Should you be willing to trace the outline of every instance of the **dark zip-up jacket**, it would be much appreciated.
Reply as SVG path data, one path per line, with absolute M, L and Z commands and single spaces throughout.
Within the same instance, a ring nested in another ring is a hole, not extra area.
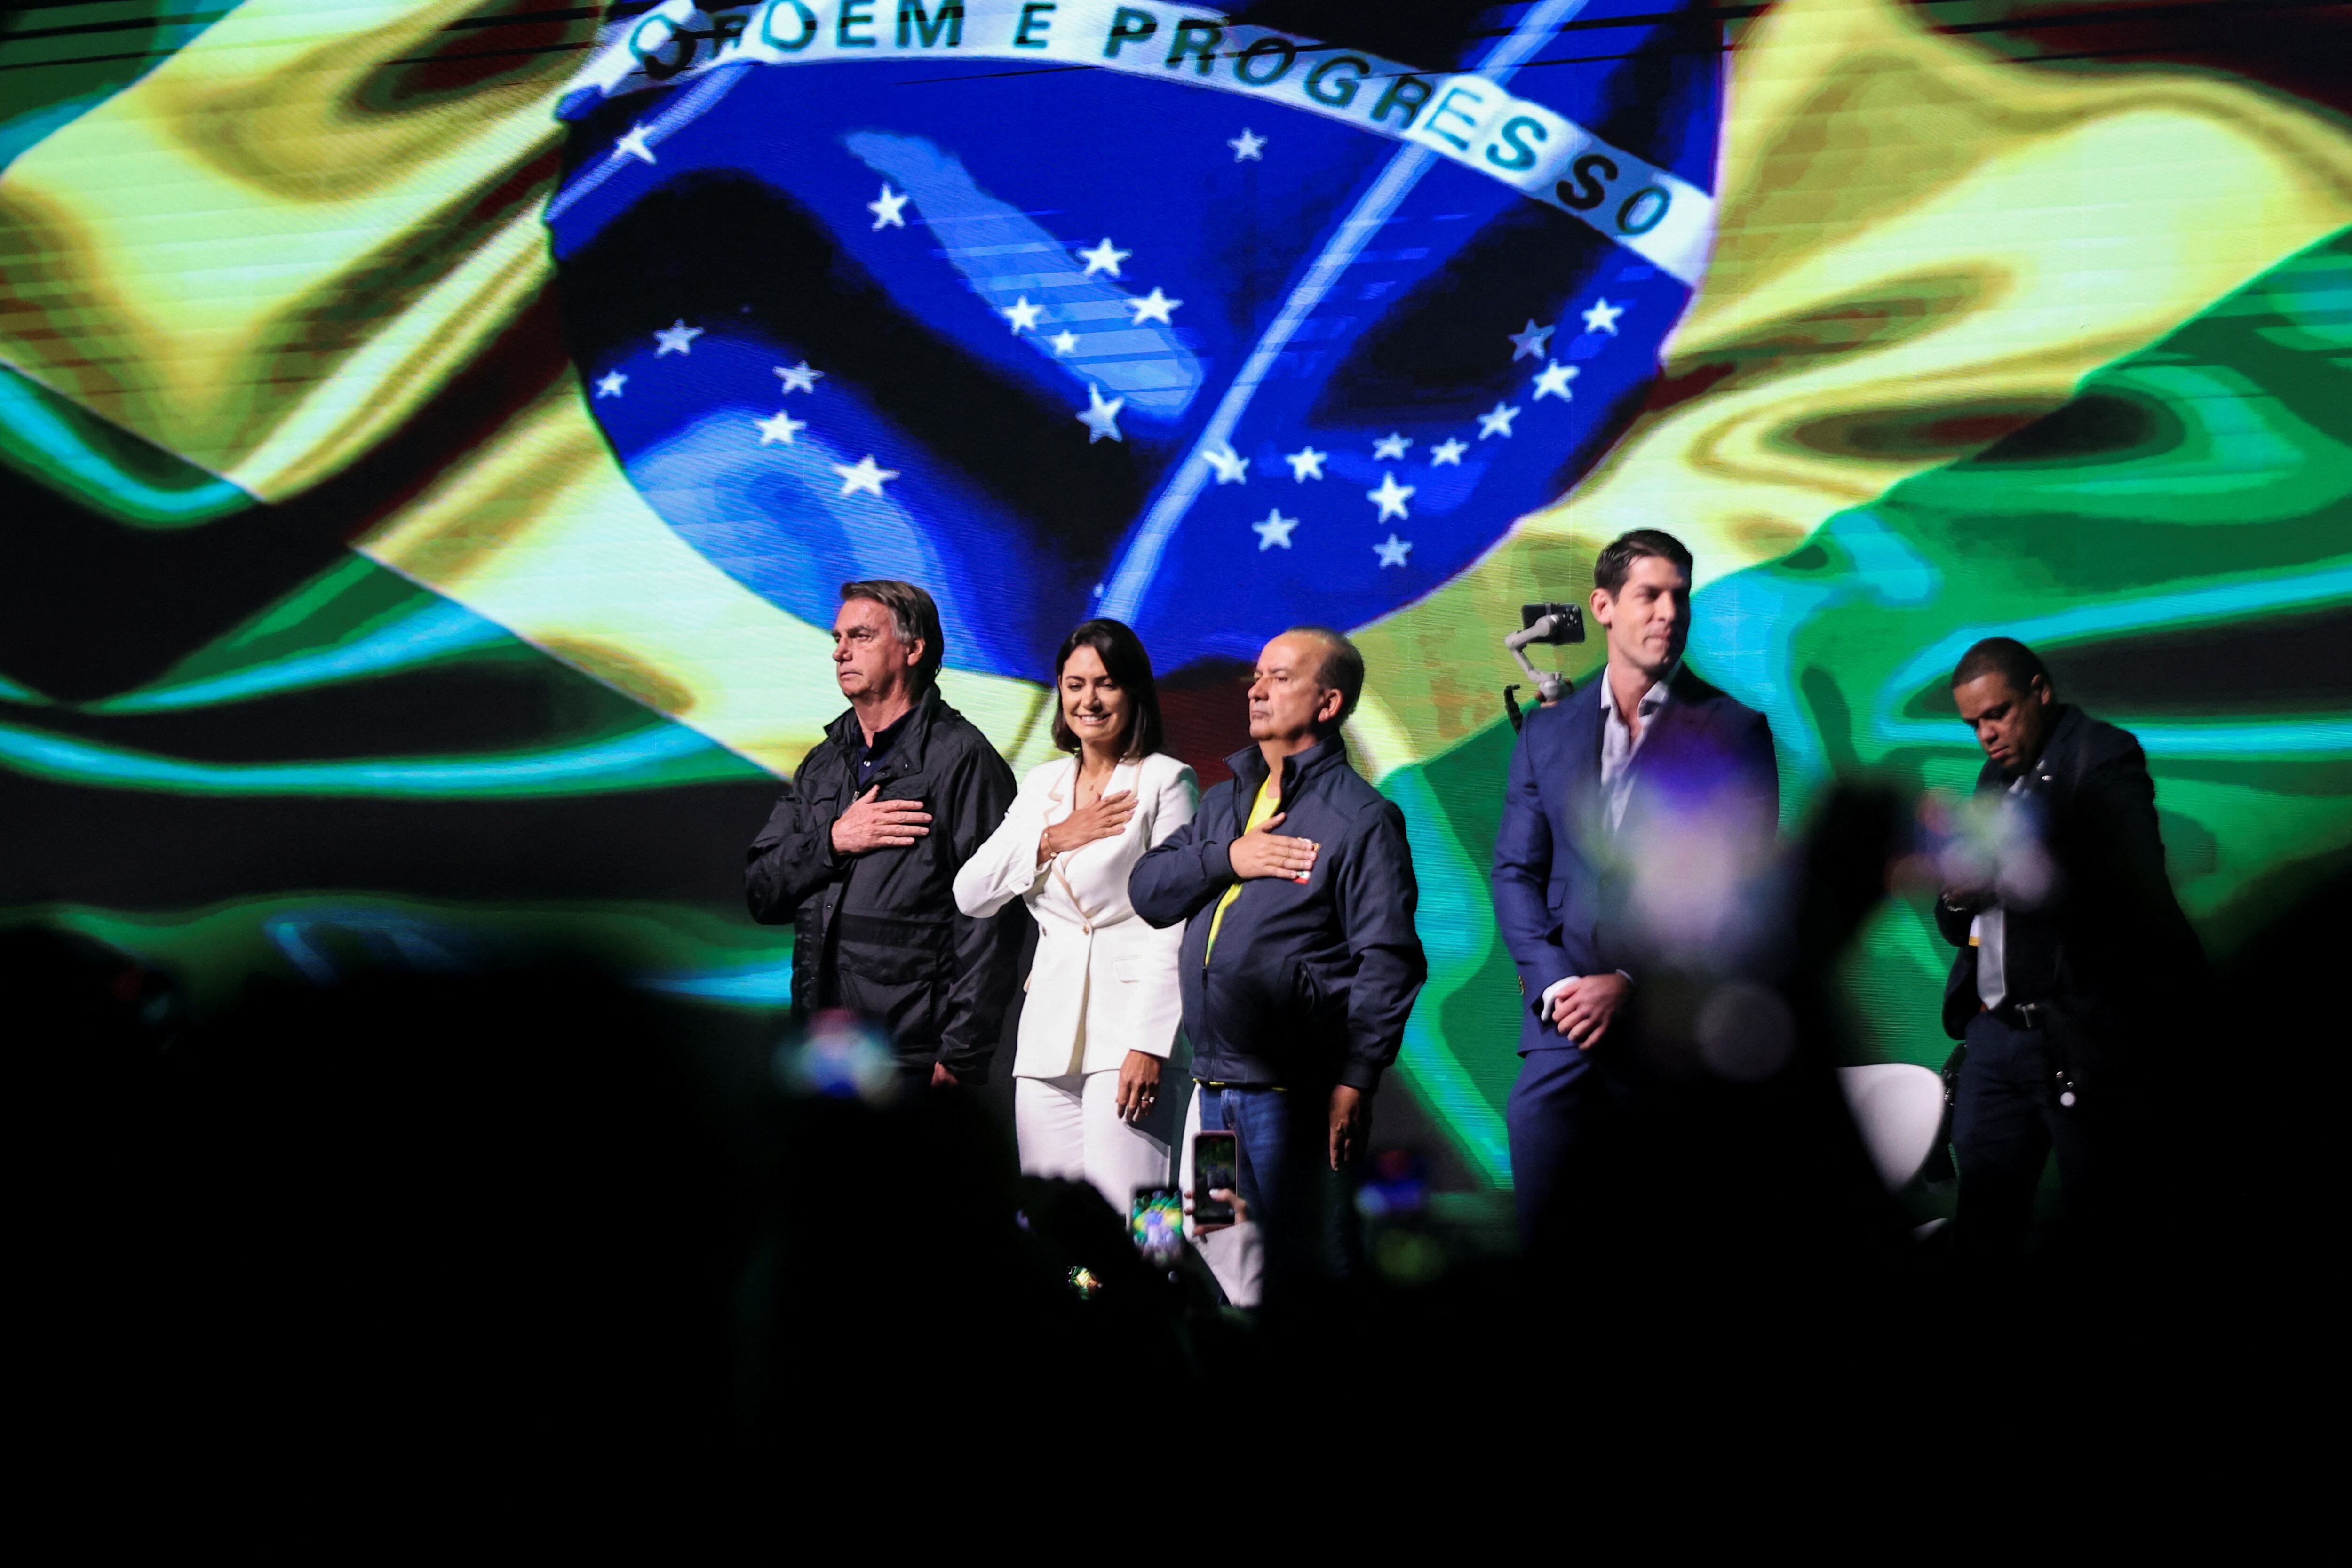
M 1157 928 L 1189 921 L 1179 963 L 1182 1012 L 1198 1079 L 1242 1085 L 1316 1088 L 1338 1082 L 1369 1091 L 1399 1053 L 1408 1016 L 1428 971 L 1414 923 L 1417 889 L 1402 813 L 1350 767 L 1343 742 L 1336 734 L 1285 760 L 1277 834 L 1314 840 L 1320 848 L 1305 884 L 1279 877 L 1239 880 L 1233 874 L 1228 847 L 1243 832 L 1268 766 L 1255 746 L 1226 759 L 1234 777 L 1206 791 L 1193 821 L 1140 858 L 1129 877 L 1129 899 L 1137 912 Z M 1210 951 L 1209 933 L 1222 894 L 1238 883 L 1240 889 Z
M 853 760 L 863 740 L 854 710 L 836 720 L 804 760 L 747 854 L 746 889 L 751 914 L 763 924 L 794 923 L 793 999 L 796 1016 L 828 1004 L 851 1009 L 887 1026 L 903 1059 L 936 1058 L 965 1083 L 984 1082 L 1013 985 L 1018 940 L 1003 914 L 975 920 L 961 915 L 951 891 L 955 873 L 1000 823 L 1016 794 L 1013 774 L 982 733 L 932 690 L 919 699 L 872 778 L 883 799 L 921 800 L 933 818 L 929 836 L 908 847 L 843 857 L 832 847 L 831 827 L 857 797 Z

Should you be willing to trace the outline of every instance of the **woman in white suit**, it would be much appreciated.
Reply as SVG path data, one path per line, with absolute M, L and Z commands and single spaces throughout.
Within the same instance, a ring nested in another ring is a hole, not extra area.
M 1056 658 L 1055 741 L 1073 756 L 1045 763 L 1027 774 L 1002 825 L 957 874 L 953 892 L 963 913 L 981 918 L 1020 896 L 1039 925 L 1039 939 L 1022 1014 L 1014 1068 L 1016 1128 L 1023 1169 L 1035 1174 L 1088 1179 L 1124 1215 L 1135 1186 L 1169 1184 L 1188 1084 L 1181 1063 L 1168 1067 L 1181 1047 L 1178 955 L 1183 927 L 1155 931 L 1133 913 L 1126 889 L 1135 861 L 1192 818 L 1199 788 L 1192 769 L 1160 752 L 1161 724 L 1150 658 L 1133 630 L 1115 620 L 1084 622 L 1066 637 Z

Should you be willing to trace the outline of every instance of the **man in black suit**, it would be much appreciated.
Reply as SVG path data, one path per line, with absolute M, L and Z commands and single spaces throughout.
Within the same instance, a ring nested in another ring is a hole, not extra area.
M 2117 1168 L 2147 1131 L 2152 1095 L 2165 1076 L 2156 1058 L 2183 1026 L 2158 1014 L 2163 997 L 2196 994 L 2204 957 L 2167 880 L 2152 778 L 2132 734 L 2059 701 L 2043 662 L 2021 642 L 1995 637 L 1969 647 L 1952 674 L 1953 700 L 1988 757 L 1977 784 L 1974 847 L 1950 865 L 1936 912 L 1940 933 L 1959 949 L 1947 984 L 1942 1020 L 1957 1039 L 1952 1145 L 1960 1182 L 1954 1242 L 1964 1255 L 1981 1261 L 2011 1260 L 2022 1253 L 2042 1170 L 2054 1150 L 2071 1229 L 2094 1247 L 2115 1240 Z
M 1569 1230 L 1590 1230 L 1586 1220 L 1564 1218 L 1567 1202 L 1605 1202 L 1602 1161 L 1643 1092 L 1642 1041 L 1629 1025 L 1645 977 L 1679 970 L 1734 974 L 1757 938 L 1751 883 L 1769 858 L 1779 810 L 1775 752 L 1766 719 L 1699 679 L 1681 665 L 1690 624 L 1691 553 L 1671 535 L 1645 528 L 1618 538 L 1597 557 L 1591 614 L 1607 631 L 1607 668 L 1572 698 L 1529 713 L 1512 759 L 1492 873 L 1498 927 L 1519 973 L 1523 1066 L 1507 1104 L 1507 1119 L 1520 1228 L 1531 1247 L 1548 1248 Z

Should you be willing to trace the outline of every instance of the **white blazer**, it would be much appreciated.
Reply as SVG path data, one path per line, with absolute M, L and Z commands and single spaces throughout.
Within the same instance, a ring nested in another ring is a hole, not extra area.
M 1016 895 L 1024 899 L 1039 927 L 1039 939 L 1021 1018 L 1013 1076 L 1045 1078 L 1116 1069 L 1130 1048 L 1165 1058 L 1174 1053 L 1181 1023 L 1177 961 L 1184 927 L 1156 931 L 1133 913 L 1127 893 L 1129 874 L 1140 857 L 1193 818 L 1199 791 L 1192 769 L 1171 756 L 1157 753 L 1118 764 L 1104 794 L 1133 790 L 1138 802 L 1122 832 L 1056 857 L 1042 870 L 1035 863 L 1039 839 L 1047 826 L 1066 819 L 1074 809 L 1078 759 L 1056 758 L 1030 771 L 1001 826 L 956 874 L 953 889 L 958 907 L 969 917 L 986 917 Z

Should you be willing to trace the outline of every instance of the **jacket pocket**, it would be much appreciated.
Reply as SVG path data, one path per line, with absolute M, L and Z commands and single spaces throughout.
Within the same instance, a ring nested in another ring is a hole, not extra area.
M 1341 1014 L 1311 963 L 1300 963 L 1295 970 L 1294 994 L 1306 1036 L 1318 1049 L 1330 1050 L 1345 1037 Z
M 886 1026 L 893 1037 L 915 1043 L 934 1040 L 944 1024 L 946 995 L 953 978 L 951 926 L 946 921 L 923 921 L 852 913 L 841 916 L 835 955 L 839 993 L 845 1006 Z
M 928 982 L 941 975 L 944 942 L 888 942 L 858 937 L 845 928 L 839 940 L 838 957 L 842 969 L 861 978 L 884 985 L 904 985 Z
M 1173 985 L 1179 977 L 1181 965 L 1175 954 L 1153 955 L 1122 953 L 1113 956 L 1110 966 L 1112 976 L 1120 984 L 1134 984 L 1157 983 Z

